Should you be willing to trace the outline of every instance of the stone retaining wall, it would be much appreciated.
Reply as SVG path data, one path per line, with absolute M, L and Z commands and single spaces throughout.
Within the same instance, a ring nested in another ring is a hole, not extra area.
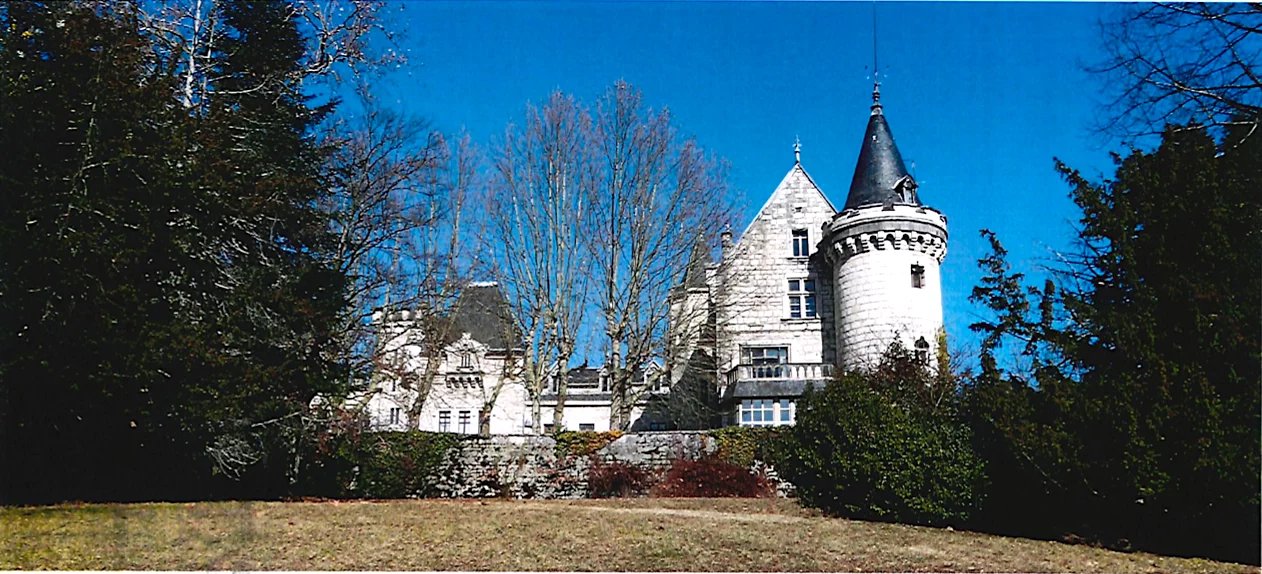
M 665 470 L 678 458 L 695 459 L 717 450 L 717 442 L 704 431 L 681 431 L 677 432 L 649 432 L 625 434 L 598 451 L 591 457 L 562 453 L 558 456 L 556 440 L 551 437 L 530 435 L 507 435 L 473 438 L 462 441 L 450 450 L 429 481 L 437 496 L 459 498 L 500 497 L 562 499 L 587 497 L 587 472 L 593 458 L 602 462 L 618 462 L 654 470 Z M 775 479 L 774 471 L 757 462 L 755 468 Z M 776 481 L 781 496 L 792 492 Z

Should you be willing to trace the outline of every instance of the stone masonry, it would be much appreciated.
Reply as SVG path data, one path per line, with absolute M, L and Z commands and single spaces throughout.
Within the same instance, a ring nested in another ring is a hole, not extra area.
M 593 459 L 607 463 L 617 462 L 663 472 L 677 459 L 696 459 L 717 449 L 717 442 L 703 431 L 629 433 L 624 435 L 590 456 L 558 455 L 556 442 L 552 437 L 528 435 L 479 437 L 462 441 L 453 447 L 428 481 L 440 498 L 487 498 L 491 497 L 559 499 L 583 498 L 587 496 L 587 473 Z M 753 469 L 771 478 L 782 496 L 791 493 L 791 486 L 777 480 L 773 469 L 757 460 Z

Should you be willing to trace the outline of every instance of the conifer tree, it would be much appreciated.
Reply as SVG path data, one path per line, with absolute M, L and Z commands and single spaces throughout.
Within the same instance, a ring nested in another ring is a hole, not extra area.
M 179 325 L 170 287 L 182 270 L 183 229 L 170 221 L 185 190 L 174 163 L 181 121 L 168 104 L 169 84 L 147 67 L 145 45 L 129 7 L 91 9 L 77 5 L 20 3 L 7 5 L 0 15 L 0 185 L 4 206 L 0 211 L 0 379 L 3 433 L 2 496 L 15 501 L 173 496 L 172 484 L 189 485 L 186 438 L 177 411 L 179 389 L 171 377 L 181 371 L 164 349 Z
M 1096 184 L 1060 163 L 1057 167 L 1073 187 L 1073 199 L 1082 211 L 1080 255 L 1058 270 L 1059 289 L 1022 289 L 1020 275 L 1010 273 L 996 240 L 994 255 L 980 261 L 991 273 L 973 295 L 996 313 L 996 319 L 973 326 L 987 335 L 983 350 L 988 354 L 1003 340 L 1019 342 L 1030 369 L 1004 373 L 990 358 L 970 389 L 968 413 L 993 471 L 998 501 L 1028 507 L 1044 524 L 1098 538 L 1105 543 L 1253 561 L 1258 557 L 1260 388 L 1262 288 L 1255 257 L 1262 249 L 1258 187 L 1262 177 L 1262 144 L 1244 127 L 1229 128 L 1226 140 L 1217 144 L 1203 127 L 1169 127 L 1158 150 L 1118 158 L 1115 178 Z M 1040 528 L 1015 514 L 1015 529 Z

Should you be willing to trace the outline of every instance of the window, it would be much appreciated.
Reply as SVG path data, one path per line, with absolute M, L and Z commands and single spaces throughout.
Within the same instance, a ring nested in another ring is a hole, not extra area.
M 778 346 L 780 347 L 742 347 L 742 364 L 762 365 L 786 363 L 788 358 L 788 347 Z
M 462 352 L 460 358 L 460 368 L 472 368 L 472 354 L 468 352 Z
M 921 336 L 914 344 L 914 352 L 915 360 L 922 365 L 928 363 L 929 351 L 929 343 Z
M 399 423 L 401 409 L 396 407 L 397 408 L 391 408 L 390 413 L 390 424 L 394 425 Z
M 789 301 L 789 318 L 813 318 L 817 316 L 815 292 L 816 288 L 815 279 L 788 279 Z
M 794 417 L 794 401 L 787 399 L 746 399 L 740 403 L 740 425 L 745 426 L 772 426 L 788 424 L 792 424 Z
M 471 411 L 459 411 L 459 432 L 463 434 L 468 434 L 471 420 Z
M 543 425 L 545 434 L 552 434 L 555 427 L 555 426 L 556 425 L 548 423 L 550 424 L 545 424 Z
M 449 432 L 451 423 L 451 411 L 439 411 L 438 418 L 438 432 Z
M 911 264 L 911 283 L 913 288 L 924 288 L 924 277 L 925 271 L 923 266 L 919 264 Z
M 397 392 L 398 388 L 398 381 L 396 380 L 392 380 L 391 383 L 391 391 L 393 392 Z
M 808 230 L 804 229 L 796 229 L 792 231 L 792 249 L 793 257 L 805 257 L 809 256 L 809 237 Z
M 595 427 L 594 423 L 580 423 L 579 428 L 580 431 L 594 431 Z
M 741 364 L 753 366 L 749 368 L 749 377 L 757 379 L 771 379 L 782 378 L 786 373 L 785 368 L 781 365 L 788 362 L 788 347 L 745 347 L 741 349 L 742 356 Z

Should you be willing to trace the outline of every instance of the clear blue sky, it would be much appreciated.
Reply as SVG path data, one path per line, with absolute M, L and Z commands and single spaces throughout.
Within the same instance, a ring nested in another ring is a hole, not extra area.
M 411 2 L 400 6 L 396 24 L 407 30 L 402 43 L 410 62 L 375 88 L 382 100 L 429 120 L 435 128 L 451 133 L 465 128 L 482 145 L 495 140 L 509 121 L 518 121 L 527 101 L 539 102 L 556 88 L 590 101 L 616 80 L 624 78 L 641 89 L 652 106 L 669 106 L 680 129 L 732 163 L 732 180 L 750 219 L 793 163 L 792 142 L 801 137 L 803 165 L 836 205 L 843 204 L 866 123 L 870 101 L 873 35 L 871 3 L 585 2 Z M 1055 156 L 1095 178 L 1113 172 L 1108 153 L 1118 146 L 1091 129 L 1102 99 L 1100 80 L 1082 71 L 1082 64 L 1099 61 L 1098 20 L 1117 7 L 1102 3 L 881 3 L 876 6 L 883 103 L 898 146 L 921 185 L 921 199 L 948 215 L 951 237 L 943 272 L 946 324 L 954 343 L 970 347 L 976 339 L 966 328 L 979 315 L 966 298 L 979 276 L 975 262 L 986 250 L 977 230 L 992 228 L 1006 245 L 1017 269 L 1031 273 L 1052 258 L 1052 250 L 1068 247 L 1077 215 L 1065 184 L 1052 169 Z

